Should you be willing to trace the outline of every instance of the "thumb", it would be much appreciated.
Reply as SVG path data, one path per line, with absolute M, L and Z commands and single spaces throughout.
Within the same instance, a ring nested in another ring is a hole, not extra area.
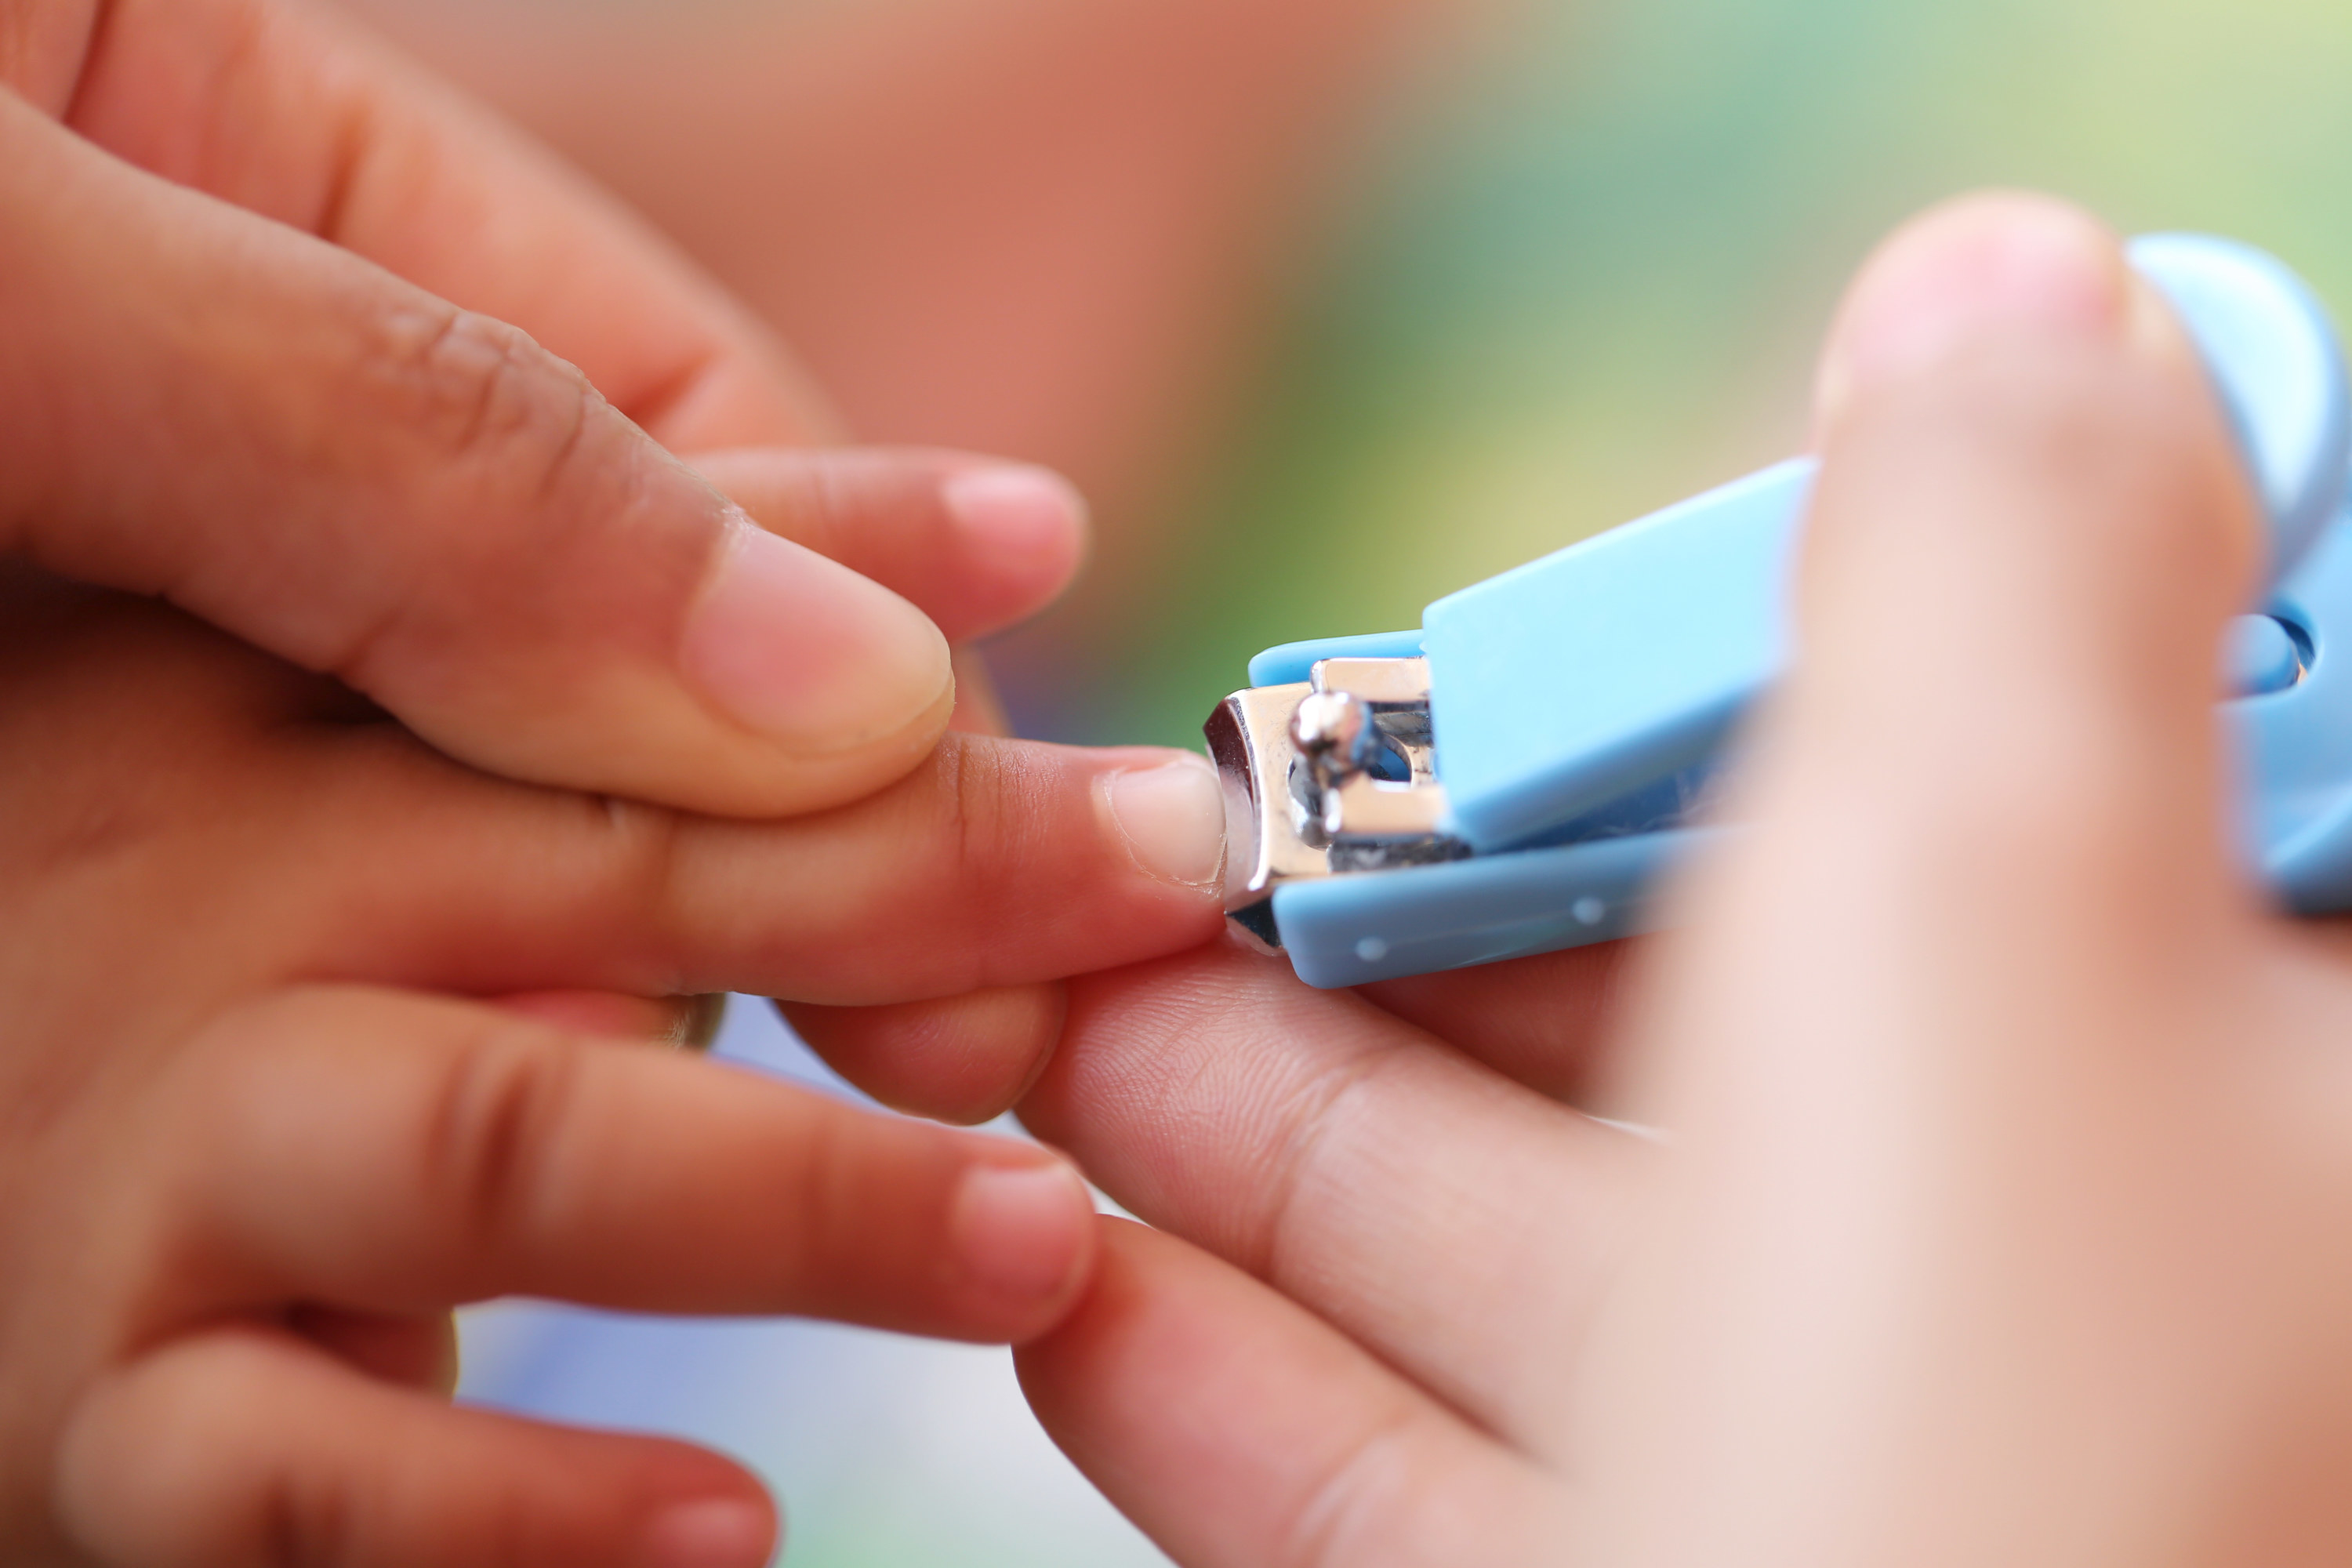
M 2149 868 L 2223 874 L 2215 705 L 2222 628 L 2253 595 L 2260 541 L 2255 501 L 2192 342 L 2108 232 L 2078 211 L 2042 198 L 1994 195 L 1958 202 L 1921 218 L 1884 247 L 1852 289 L 1823 359 L 1822 468 L 1800 578 L 1800 662 L 1782 719 L 1791 790 L 1906 816 L 1911 832 L 1925 811 L 2017 889 L 2110 849 Z
M 1650 998 L 1656 1037 L 1692 1043 L 1654 1058 L 1674 1117 L 1744 1125 L 1741 1092 L 1874 1127 L 1901 1121 L 1886 1098 L 1898 1058 L 1921 1071 L 2041 1072 L 2085 1051 L 2127 1051 L 2150 1030 L 2122 1027 L 2235 950 L 2248 905 L 2226 845 L 2219 700 L 2221 634 L 2252 595 L 2259 544 L 2254 501 L 2192 344 L 2103 227 L 2055 202 L 2005 195 L 1972 198 L 1930 213 L 1887 242 L 1853 286 L 1823 358 L 1819 476 L 1799 568 L 1796 663 L 1758 729 L 1737 808 L 1753 827 L 1696 879 L 1690 920 Z
M 2254 504 L 2191 345 L 2098 225 L 2058 204 L 2001 195 L 1934 212 L 1888 243 L 1853 288 L 1824 360 L 1821 469 L 1801 568 L 1798 657 L 1742 784 L 1750 827 L 1700 875 L 1694 919 L 1645 992 L 1653 1117 L 1690 1152 L 1669 1170 L 1646 1249 L 1621 1280 L 1587 1347 L 1596 1560 L 1819 1563 L 2081 1560 L 2098 1553 L 2066 1531 L 2116 1494 L 2086 1482 L 2079 1456 L 2127 1450 L 2147 1376 L 2145 1330 L 2102 1294 L 2146 1266 L 2132 1227 L 2177 1211 L 2147 1180 L 2209 1112 L 2199 1033 L 2252 929 L 2222 846 L 2219 638 L 2254 587 Z
M 343 678 L 455 756 L 511 776 L 739 816 L 797 813 L 857 797 L 905 773 L 944 729 L 953 696 L 947 646 L 934 626 L 898 595 L 751 521 L 606 404 L 577 372 L 509 327 L 452 307 L 337 247 L 131 169 L 0 93 L 0 547 L 86 582 L 163 596 L 284 658 Z

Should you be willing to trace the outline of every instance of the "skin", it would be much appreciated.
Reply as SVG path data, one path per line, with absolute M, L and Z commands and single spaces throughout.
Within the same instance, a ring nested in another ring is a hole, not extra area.
M 1074 495 L 1034 469 L 1025 530 L 952 528 L 950 483 L 981 460 L 950 454 L 780 450 L 838 438 L 838 427 L 764 328 L 646 227 L 551 158 L 340 19 L 275 0 L 0 0 L 0 549 L 68 577 L 163 597 L 286 659 L 343 679 L 450 753 L 509 776 L 739 815 L 772 816 L 853 800 L 913 768 L 948 723 L 954 690 L 940 632 L 902 600 L 803 544 L 877 574 L 960 638 L 997 629 L 1050 600 L 1076 569 L 1085 520 Z M 796 543 L 760 542 L 766 589 L 739 571 L 759 529 Z M 744 489 L 737 507 L 673 453 L 708 458 L 711 478 Z M 871 700 L 827 701 L 828 682 Z
M 1092 1263 L 1091 1205 L 1069 1167 L 1047 1151 L 885 1119 L 668 1051 L 688 994 L 751 990 L 832 1006 L 1058 1012 L 1057 976 L 1195 944 L 1216 927 L 1216 805 L 1204 768 L 1151 751 L 1087 752 L 951 734 L 949 647 L 1033 612 L 1076 568 L 1083 510 L 1052 475 L 952 453 L 808 447 L 838 437 L 772 342 L 716 288 L 577 177 L 342 25 L 290 6 L 234 0 L 0 0 L 0 984 L 11 1018 L 0 1075 L 0 1559 L 26 1563 L 751 1565 L 774 1549 L 774 1509 L 738 1466 L 680 1445 L 541 1426 L 451 1407 L 450 1306 L 509 1291 L 658 1310 L 814 1313 L 967 1339 L 1025 1338 L 1066 1307 Z
M 1076 1311 L 1018 1358 L 1037 1413 L 1076 1461 L 1186 1568 L 1544 1563 L 2237 1564 L 2341 1562 L 2352 1464 L 2352 1079 L 2341 1032 L 2352 998 L 2340 935 L 2271 913 L 2228 851 L 2213 656 L 2225 619 L 2252 598 L 2259 531 L 2220 418 L 2180 335 L 2095 224 L 2054 203 L 1991 196 L 1930 214 L 1873 260 L 1834 331 L 1822 381 L 1822 475 L 1801 571 L 1798 666 L 1751 737 L 1730 846 L 1680 889 L 1677 928 L 1631 963 L 1621 1005 L 1598 999 L 1626 958 L 1569 957 L 1495 973 L 1491 1016 L 1469 976 L 1369 996 L 1306 992 L 1277 963 L 1223 946 L 1085 981 L 1023 1114 L 1155 1230 L 1106 1220 L 1103 1262 Z M 1594 1121 L 1548 1093 L 1594 1080 L 1661 1138 Z M 1533 1068 L 1531 1003 L 1549 985 L 1552 1068 Z
M 445 757 L 331 680 L 296 670 L 159 605 L 16 570 L 0 585 L 0 923 L 12 933 L 0 970 L 13 1021 L 0 1064 L 0 1554 L 12 1563 L 725 1564 L 764 1562 L 775 1521 L 756 1483 L 730 1462 L 670 1443 L 562 1431 L 447 1406 L 450 1307 L 509 1292 L 662 1311 L 820 1314 L 957 1338 L 1007 1341 L 1040 1331 L 1067 1305 L 1091 1262 L 1090 1205 L 1073 1173 L 1049 1151 L 874 1114 L 656 1045 L 674 1010 L 629 999 L 725 989 L 849 1005 L 1051 995 L 1050 978 L 1198 942 L 1218 923 L 1213 893 L 1147 872 L 1101 808 L 1101 782 L 1160 757 L 956 736 L 899 784 L 834 812 L 760 825 L 498 780 Z M 662 1547 L 663 1522 L 697 1502 L 737 1509 L 717 1545 Z M 989 1172 L 1030 1173 L 1009 1189 L 973 1184 Z

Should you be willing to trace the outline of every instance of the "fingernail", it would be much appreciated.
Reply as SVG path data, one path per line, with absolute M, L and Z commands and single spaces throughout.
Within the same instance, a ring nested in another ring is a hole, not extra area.
M 952 681 L 948 646 L 934 625 L 909 603 L 847 568 L 740 519 L 719 572 L 688 626 L 680 658 L 687 672 L 723 710 L 748 728 L 810 754 L 841 751 L 899 731 L 947 700 Z
M 1198 755 L 1181 754 L 1165 764 L 1109 774 L 1101 783 L 1101 799 L 1110 825 L 1126 844 L 1139 867 L 1154 878 L 1198 889 L 1216 884 L 1222 870 L 1225 818 L 1223 795 L 1213 764 Z
M 1055 1162 L 1045 1164 L 977 1165 L 965 1176 L 955 1199 L 950 1224 L 951 1243 L 962 1275 L 1011 1301 L 1034 1301 L 1057 1297 L 1068 1288 L 1081 1261 L 1093 1210 L 1083 1184 L 1067 1165 Z
M 1833 419 L 1862 392 L 1915 374 L 1988 331 L 2021 331 L 2086 337 L 2114 336 L 2125 321 L 2131 286 L 2118 243 L 2092 219 L 2062 203 L 2034 198 L 1975 199 L 1921 220 L 1894 240 L 1869 264 L 1843 305 L 1824 354 L 1817 402 L 1823 419 Z
M 762 1568 L 771 1560 L 776 1544 L 773 1517 L 766 1508 L 742 1499 L 708 1499 L 677 1506 L 656 1516 L 641 1538 L 637 1559 L 644 1568 Z
M 1068 559 L 1076 551 L 1086 524 L 1087 508 L 1077 490 L 1058 474 L 1033 465 L 997 465 L 963 469 L 944 480 L 941 500 L 962 535 L 980 553 L 1020 564 Z

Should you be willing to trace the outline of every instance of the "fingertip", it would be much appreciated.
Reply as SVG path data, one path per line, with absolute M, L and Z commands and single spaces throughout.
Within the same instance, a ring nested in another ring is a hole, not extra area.
M 2098 908 L 2102 921 L 2201 904 L 2179 889 L 2149 900 L 2156 878 L 2188 877 L 2201 889 L 2215 885 L 2222 770 L 2213 714 L 2215 651 L 2229 615 L 2244 605 L 2258 531 L 2221 407 L 2183 330 L 2136 274 L 2116 237 L 2076 209 L 2039 197 L 1975 196 L 1927 215 L 1888 243 L 1856 283 L 1824 356 L 1822 450 L 1794 581 L 1795 663 L 1758 744 L 1749 799 L 1761 866 L 1779 854 L 1804 863 L 1807 888 L 1839 888 L 1822 866 L 1849 858 L 1854 877 L 1933 879 L 1931 905 L 1953 919 L 2003 904 L 2002 921 L 2028 929 L 2024 910 Z M 1856 907 L 1887 904 L 1884 882 L 1874 892 L 1839 891 Z
M 1078 569 L 1088 532 L 1088 510 L 1076 488 L 1053 470 L 1028 464 L 990 464 L 951 471 L 941 483 L 940 499 L 970 567 L 999 580 L 1008 600 L 1020 601 L 1027 614 L 1059 594 Z
M 1076 1170 L 1060 1159 L 1035 1151 L 1017 1163 L 986 1159 L 971 1166 L 960 1182 L 950 1215 L 950 1245 L 961 1281 L 980 1301 L 1014 1325 L 1008 1337 L 1021 1340 L 1047 1330 L 1077 1297 L 1094 1261 L 1097 1247 L 1092 1201 Z
M 867 1007 L 842 1007 L 784 1002 L 776 1004 L 788 1024 L 838 1072 L 868 1094 L 897 1110 L 967 1126 L 987 1121 L 1011 1108 L 1041 1072 L 1059 1035 L 1066 1009 L 1066 989 L 1057 982 L 995 987 L 952 997 Z
M 1906 595 L 1927 593 L 1940 609 L 1965 609 L 1955 624 L 1969 647 L 2009 621 L 2037 589 L 2074 602 L 2076 621 L 2126 609 L 2151 586 L 2166 600 L 2236 592 L 2250 522 L 2225 422 L 2194 344 L 2159 292 L 2136 271 L 2119 237 L 2085 211 L 2050 197 L 1997 191 L 1947 203 L 1905 226 L 1864 268 L 1841 310 L 1822 355 L 1818 410 L 1823 466 L 1808 522 L 1803 620 L 1816 627 L 1824 618 L 1823 584 L 1843 583 L 1837 601 L 1871 624 L 1858 642 L 1916 647 L 1926 624 Z
M 775 1555 L 779 1533 L 776 1512 L 764 1498 L 722 1497 L 700 1499 L 673 1505 L 655 1515 L 640 1536 L 635 1561 L 639 1568 L 761 1568 Z
M 2006 329 L 2076 338 L 2113 337 L 2135 321 L 2137 292 L 2119 237 L 2087 212 L 2054 198 L 2027 193 L 1990 192 L 1965 196 L 1935 207 L 1898 230 L 1865 263 L 1842 304 L 1822 355 L 1816 387 L 1816 415 L 1823 429 L 1837 423 L 1860 397 L 1928 369 L 1984 332 Z
M 817 450 L 752 448 L 697 454 L 693 467 L 775 535 L 796 542 L 908 598 L 958 644 L 1003 629 L 1044 608 L 1066 588 L 1083 561 L 1088 534 L 1087 509 L 1069 481 L 1042 467 L 944 450 L 855 447 Z

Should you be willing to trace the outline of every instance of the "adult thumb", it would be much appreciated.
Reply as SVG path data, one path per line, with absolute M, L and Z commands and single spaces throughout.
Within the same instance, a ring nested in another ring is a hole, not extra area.
M 509 776 L 746 816 L 804 812 L 865 795 L 911 768 L 943 730 L 953 700 L 948 647 L 934 626 L 898 595 L 803 547 L 764 531 L 606 404 L 577 372 L 508 326 L 461 310 L 329 244 L 132 169 L 0 93 L 0 548 L 82 581 L 163 596 L 284 658 L 343 678 L 449 753 Z
M 2105 843 L 2128 858 L 2155 843 L 2220 871 L 2221 768 L 2214 715 L 2223 626 L 2250 604 L 2261 550 L 2257 504 L 2194 345 L 2157 293 L 2132 271 L 2117 238 L 2080 212 L 2045 198 L 1976 196 L 1931 212 L 1888 241 L 1853 285 L 1824 355 L 1821 402 L 1822 468 L 1799 578 L 1799 664 L 1784 715 L 1790 768 L 1814 775 L 1829 798 L 1860 786 L 1880 799 L 1950 814 L 1952 830 L 2000 820 L 2017 828 L 1996 836 L 2026 858 Z
M 1596 1557 L 1612 1561 L 1826 1563 L 2013 1560 L 2102 1505 L 2065 1460 L 2118 1429 L 2074 1425 L 2052 1388 L 2081 1389 L 2086 1342 L 2147 1342 L 2128 1315 L 2086 1316 L 2085 1272 L 2141 1267 L 2132 1227 L 2165 1212 L 2140 1189 L 2149 1142 L 2200 1126 L 2211 1084 L 2189 1065 L 2252 922 L 2226 848 L 2219 643 L 2255 589 L 2256 505 L 2193 347 L 2107 232 L 2066 206 L 1996 195 L 1935 211 L 1889 241 L 1855 283 L 1824 359 L 1820 471 L 1800 572 L 1796 665 L 1758 731 L 1739 804 L 1748 824 L 1693 879 L 1691 914 L 1646 993 L 1654 1117 L 1682 1146 L 1643 1252 L 1604 1310 L 1591 1346 Z M 1990 1502 L 1950 1529 L 1955 1498 Z

